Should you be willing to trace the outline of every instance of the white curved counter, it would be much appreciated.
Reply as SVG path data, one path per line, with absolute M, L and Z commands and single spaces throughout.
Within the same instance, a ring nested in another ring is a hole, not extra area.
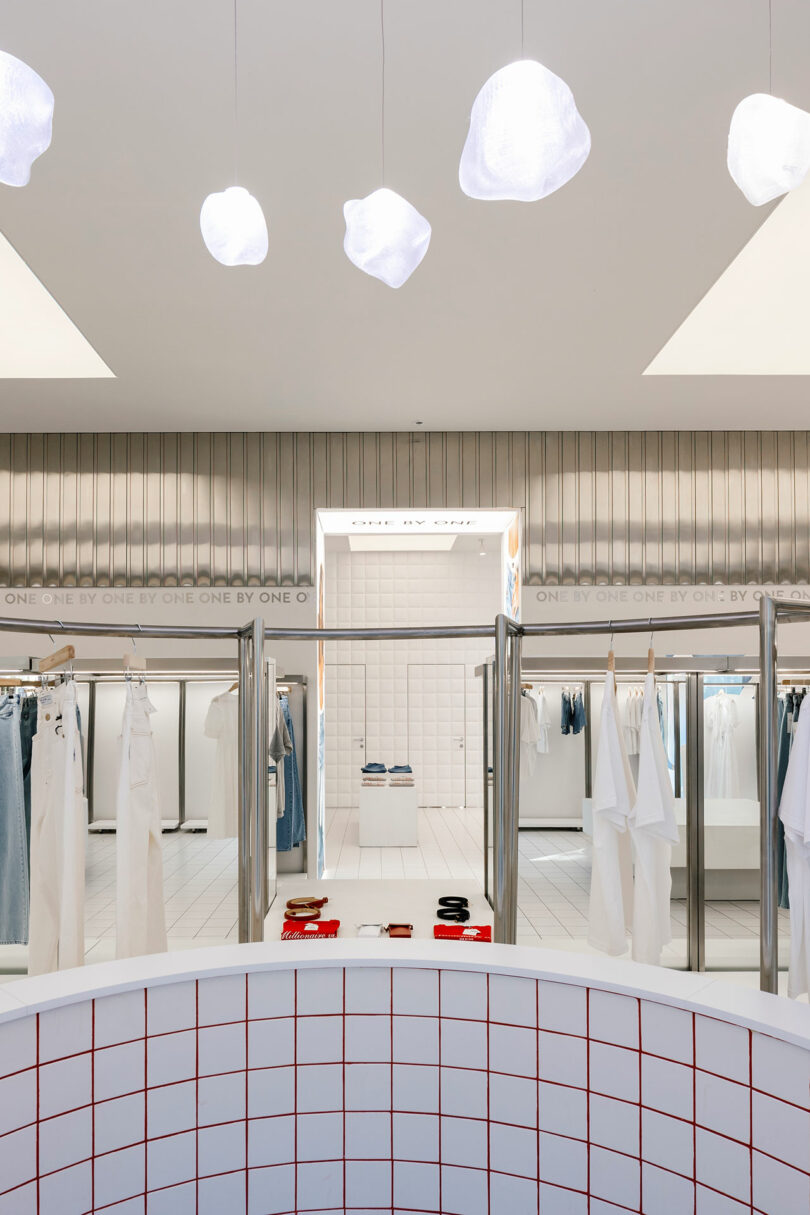
M 302 1212 L 486 1215 L 617 1215 L 627 1211 L 666 1215 L 805 1215 L 810 1209 L 810 1008 L 696 975 L 682 975 L 619 962 L 509 947 L 429 943 L 340 941 L 231 947 L 115 963 L 10 984 L 0 989 L 0 1215 L 291 1215 Z

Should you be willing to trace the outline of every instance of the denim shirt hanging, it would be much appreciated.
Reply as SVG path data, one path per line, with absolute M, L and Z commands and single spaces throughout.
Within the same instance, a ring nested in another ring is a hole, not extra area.
M 278 851 L 288 851 L 306 839 L 306 823 L 297 757 L 294 730 L 287 697 L 282 696 L 279 701 L 292 745 L 292 753 L 284 757 L 284 814 L 276 821 L 276 846 Z

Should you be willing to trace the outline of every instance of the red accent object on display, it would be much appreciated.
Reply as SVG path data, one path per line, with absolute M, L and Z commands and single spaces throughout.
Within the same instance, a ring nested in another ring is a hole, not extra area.
M 302 922 L 298 920 L 284 920 L 281 936 L 281 940 L 301 940 L 319 938 L 336 938 L 340 927 L 340 920 L 323 920 Z
M 476 926 L 443 923 L 434 925 L 434 939 L 447 939 L 462 942 L 492 942 L 492 931 L 491 926 Z

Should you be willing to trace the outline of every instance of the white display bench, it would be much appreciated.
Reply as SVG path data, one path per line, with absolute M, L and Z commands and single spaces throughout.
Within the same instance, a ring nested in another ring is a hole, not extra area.
M 417 834 L 417 822 L 418 800 L 415 786 L 362 786 L 359 792 L 359 847 L 416 847 L 418 843 Z

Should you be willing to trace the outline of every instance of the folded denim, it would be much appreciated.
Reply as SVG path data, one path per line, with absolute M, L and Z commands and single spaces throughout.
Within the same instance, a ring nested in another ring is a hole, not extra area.
M 369 763 L 362 767 L 361 771 L 364 773 L 386 773 L 387 770 L 385 765 L 380 763 L 375 762 L 373 763 Z
M 412 767 L 408 763 L 403 765 L 394 765 L 388 769 L 389 773 L 393 775 L 412 774 Z

